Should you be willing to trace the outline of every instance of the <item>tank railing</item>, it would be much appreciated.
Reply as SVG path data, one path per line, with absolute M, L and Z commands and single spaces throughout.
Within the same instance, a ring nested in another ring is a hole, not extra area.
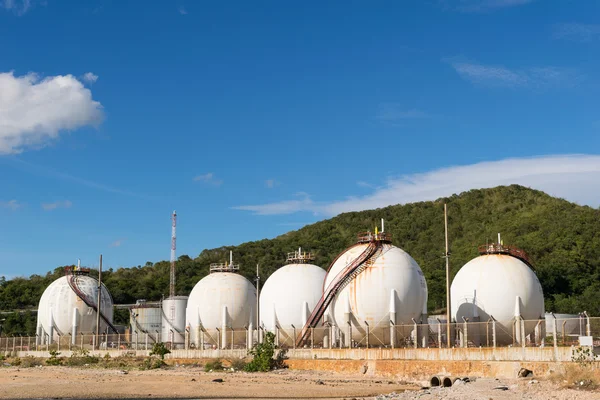
M 214 264 L 210 264 L 210 273 L 217 272 L 234 272 L 239 271 L 240 266 L 238 265 L 240 264 L 224 263 L 212 263 Z
M 69 266 L 65 267 L 65 274 L 68 275 L 87 275 L 91 272 L 91 268 L 72 266 Z
M 509 246 L 497 243 L 489 243 L 491 244 L 480 245 L 478 248 L 479 253 L 482 255 L 491 254 L 504 254 L 509 255 L 521 260 L 533 269 L 533 266 L 531 262 L 529 257 L 526 252 L 518 248 L 513 246 Z
M 367 243 L 375 241 L 379 241 L 389 243 L 391 243 L 392 239 L 392 234 L 385 232 L 377 232 L 373 233 L 369 231 L 365 232 L 362 232 L 357 235 L 357 243 Z
M 287 253 L 286 263 L 307 263 L 315 260 L 313 253 L 307 252 L 300 252 L 300 253 L 296 251 L 297 252 L 291 252 Z

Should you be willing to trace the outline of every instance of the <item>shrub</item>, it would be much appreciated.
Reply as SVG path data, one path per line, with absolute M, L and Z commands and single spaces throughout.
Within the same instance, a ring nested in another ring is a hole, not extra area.
M 162 359 L 153 357 L 148 357 L 143 361 L 141 366 L 140 367 L 141 370 L 147 370 L 158 369 L 163 367 L 167 365 L 166 364 Z
M 600 383 L 594 373 L 594 371 L 586 366 L 576 365 L 570 364 L 572 365 L 566 365 L 564 372 L 553 373 L 550 377 L 551 381 L 563 387 L 568 388 L 584 390 L 594 390 L 600 388 Z
M 63 358 L 59 357 L 61 353 L 56 350 L 49 350 L 50 358 L 46 360 L 46 364 L 50 365 L 57 366 L 62 364 L 62 359 Z
M 164 356 L 171 353 L 171 351 L 167 348 L 163 342 L 159 342 L 154 344 L 151 353 L 150 351 L 150 356 L 155 355 L 159 356 L 162 360 L 164 360 Z
M 287 359 L 285 350 L 279 350 L 276 359 L 274 359 L 276 347 L 275 344 L 275 335 L 271 332 L 266 332 L 263 343 L 257 343 L 248 353 L 253 356 L 252 361 L 246 365 L 245 370 L 249 372 L 266 372 L 276 368 L 281 368 L 285 367 L 285 360 Z
M 215 359 L 215 360 L 207 362 L 204 367 L 205 372 L 218 371 L 220 371 L 224 369 L 224 367 L 221 360 L 219 359 Z
M 20 366 L 22 361 L 21 358 L 17 357 L 10 361 L 11 366 Z

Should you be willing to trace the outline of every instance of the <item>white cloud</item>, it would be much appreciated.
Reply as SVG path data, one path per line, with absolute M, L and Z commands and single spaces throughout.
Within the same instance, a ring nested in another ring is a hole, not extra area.
M 96 82 L 97 81 L 99 77 L 93 73 L 92 72 L 88 72 L 83 75 L 83 80 L 91 84 Z
M 19 16 L 23 15 L 32 7 L 31 0 L 0 0 L 0 7 L 12 12 Z
M 100 123 L 103 116 L 102 107 L 100 103 L 92 99 L 91 91 L 71 75 L 48 77 L 40 80 L 37 75 L 32 73 L 18 77 L 11 72 L 0 74 L 0 154 L 10 154 L 19 153 L 28 148 L 39 148 L 58 138 L 61 132 L 73 130 L 88 125 L 94 125 Z
M 430 116 L 423 111 L 416 109 L 404 109 L 400 104 L 394 103 L 384 103 L 379 106 L 379 110 L 376 116 L 376 118 L 382 121 L 394 121 L 410 119 L 418 119 L 427 118 Z
M 540 157 L 506 159 L 498 161 L 483 162 L 471 165 L 447 167 L 424 173 L 411 174 L 388 180 L 387 184 L 368 195 L 359 197 L 350 197 L 344 200 L 319 203 L 312 200 L 310 196 L 304 194 L 302 200 L 291 200 L 260 205 L 240 206 L 235 209 L 250 211 L 260 215 L 290 214 L 298 212 L 309 212 L 329 216 L 336 215 L 345 212 L 372 209 L 398 204 L 402 204 L 419 201 L 433 200 L 472 189 L 487 188 L 503 185 L 518 184 L 544 191 L 548 193 L 571 201 L 596 207 L 600 204 L 600 199 L 597 195 L 600 191 L 600 155 L 552 155 Z
M 456 4 L 456 8 L 460 11 L 467 12 L 482 12 L 491 11 L 497 9 L 507 8 L 511 7 L 520 6 L 533 2 L 535 0 L 458 0 L 458 4 Z
M 42 208 L 47 211 L 51 211 L 60 208 L 69 208 L 72 206 L 72 202 L 68 200 L 63 200 L 65 201 L 58 201 L 51 203 L 42 203 Z
M 450 64 L 462 78 L 475 84 L 491 86 L 518 87 L 529 87 L 536 88 L 554 86 L 571 86 L 576 84 L 582 79 L 573 70 L 549 66 L 543 67 L 532 67 L 524 69 L 511 69 L 501 66 L 486 65 L 467 62 L 459 62 L 455 61 Z
M 210 172 L 205 174 L 195 176 L 192 181 L 208 183 L 217 186 L 221 185 L 224 181 L 215 178 L 214 173 Z
M 188 13 L 186 9 L 184 8 L 186 7 L 181 6 L 179 7 L 178 8 L 178 12 L 182 15 L 187 15 Z
M 598 24 L 567 23 L 555 25 L 554 30 L 554 37 L 561 39 L 568 39 L 586 42 L 596 39 L 600 39 L 600 25 Z
M 15 211 L 21 207 L 22 206 L 17 200 L 13 199 L 14 200 L 4 201 L 0 201 L 0 208 L 5 208 Z
M 119 239 L 117 240 L 116 240 L 109 245 L 111 247 L 119 247 L 124 243 L 126 239 Z

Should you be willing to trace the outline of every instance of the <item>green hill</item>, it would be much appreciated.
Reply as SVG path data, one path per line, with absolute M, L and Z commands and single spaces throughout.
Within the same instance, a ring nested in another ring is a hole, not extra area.
M 501 231 L 504 243 L 520 247 L 528 253 L 542 284 L 546 298 L 546 309 L 557 312 L 576 312 L 587 310 L 590 315 L 600 316 L 600 210 L 574 204 L 528 188 L 514 185 L 490 189 L 474 190 L 434 201 L 391 206 L 375 210 L 347 213 L 274 238 L 203 251 L 194 259 L 187 256 L 180 256 L 177 263 L 177 294 L 188 294 L 198 280 L 207 274 L 209 263 L 226 261 L 229 249 L 234 251 L 236 261 L 241 264 L 241 274 L 252 280 L 255 274 L 256 263 L 260 263 L 262 283 L 274 271 L 284 263 L 285 255 L 300 246 L 315 253 L 317 264 L 326 268 L 336 255 L 353 243 L 359 231 L 372 230 L 382 217 L 386 220 L 386 231 L 392 234 L 394 243 L 412 255 L 422 268 L 428 281 L 430 311 L 445 307 L 445 280 L 443 203 L 448 202 L 451 266 L 453 275 L 468 261 L 478 255 L 476 246 L 494 240 Z M 131 268 L 123 268 L 103 273 L 103 279 L 113 296 L 115 303 L 134 303 L 136 299 L 157 300 L 168 293 L 169 261 L 162 261 Z M 34 275 L 27 279 L 0 280 L 0 310 L 35 308 L 44 288 L 63 273 L 61 267 L 43 277 Z M 32 332 L 31 316 L 7 317 L 5 332 Z

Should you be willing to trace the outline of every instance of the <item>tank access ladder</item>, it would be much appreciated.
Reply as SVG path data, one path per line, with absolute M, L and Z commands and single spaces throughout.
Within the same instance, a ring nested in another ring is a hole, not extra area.
M 361 267 L 380 250 L 383 245 L 382 241 L 375 240 L 370 242 L 367 248 L 354 260 L 339 273 L 329 285 L 321 298 L 313 310 L 301 332 L 297 339 L 296 346 L 300 347 L 307 341 L 310 335 L 311 328 L 316 327 L 319 321 L 323 316 L 325 312 L 337 294 L 353 279 L 362 271 Z
M 138 321 L 136 317 L 132 318 L 134 319 L 135 327 L 137 331 L 143 333 L 143 334 L 147 334 L 150 339 L 155 343 L 157 343 L 157 338 L 154 336 L 153 336 L 151 332 L 143 328 Z M 133 314 L 134 311 L 132 309 L 131 313 Z
M 67 277 L 67 279 L 70 287 L 81 300 L 89 307 L 99 314 L 100 318 L 112 329 L 114 333 L 119 333 L 117 329 L 99 309 L 93 300 L 89 299 L 87 295 L 80 290 L 78 286 L 76 281 L 77 275 L 72 274 Z

